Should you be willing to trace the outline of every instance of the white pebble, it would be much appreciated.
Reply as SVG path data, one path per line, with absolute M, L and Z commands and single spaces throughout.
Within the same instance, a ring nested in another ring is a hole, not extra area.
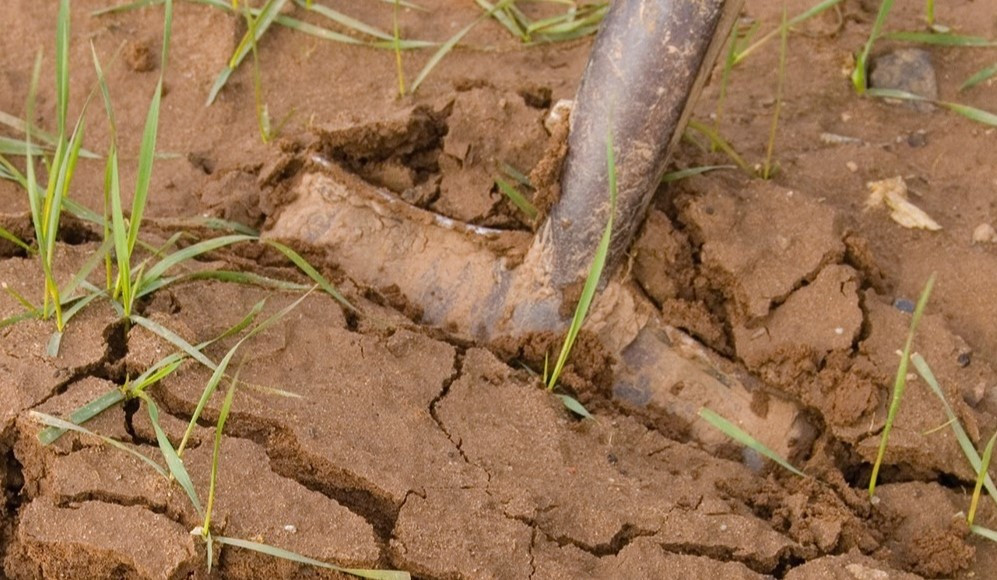
M 973 243 L 992 243 L 997 242 L 997 230 L 990 224 L 984 223 L 977 226 L 973 231 L 972 238 Z

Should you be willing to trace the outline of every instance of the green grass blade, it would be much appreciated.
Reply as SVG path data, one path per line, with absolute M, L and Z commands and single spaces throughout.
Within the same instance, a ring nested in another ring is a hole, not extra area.
M 528 41 L 530 37 L 514 18 L 504 11 L 496 8 L 497 7 L 486 0 L 475 0 L 476 4 L 484 10 L 486 14 L 493 17 L 515 37 L 524 42 Z
M 362 578 L 374 580 L 410 580 L 411 576 L 408 572 L 387 570 L 376 570 L 343 568 L 318 560 L 313 559 L 287 550 L 261 543 L 235 538 L 219 536 L 213 538 L 220 544 L 246 549 L 294 562 L 328 569 Z
M 130 318 L 131 321 L 161 337 L 177 347 L 186 354 L 212 370 L 216 369 L 217 365 L 187 341 L 172 331 L 156 322 L 139 315 L 133 314 Z
M 210 106 L 231 75 L 251 50 L 253 43 L 259 43 L 260 39 L 273 23 L 288 0 L 268 0 L 257 17 L 257 24 L 252 31 L 247 31 L 233 53 L 227 65 L 220 73 L 210 91 L 206 104 Z
M 19 238 L 4 228 L 0 227 L 0 239 L 6 240 L 22 249 L 29 254 L 33 253 L 33 249 L 27 244 Z
M 909 92 L 893 89 L 880 89 L 875 88 L 867 90 L 867 95 L 875 97 L 889 99 L 930 102 L 963 116 L 973 121 L 991 126 L 997 126 L 997 114 L 970 106 L 952 102 L 932 100 Z
M 70 30 L 70 0 L 60 0 L 59 10 L 57 19 L 55 64 L 56 70 L 56 106 L 57 130 L 60 137 L 66 134 L 66 124 L 68 112 L 69 94 L 69 71 L 70 65 L 69 52 Z
M 800 14 L 794 17 L 788 21 L 787 26 L 792 27 L 797 25 L 841 3 L 844 0 L 824 0 Z M 767 33 L 754 43 L 738 53 L 734 58 L 733 64 L 737 65 L 760 47 L 780 33 L 781 27 Z
M 555 393 L 556 397 L 561 400 L 562 404 L 570 411 L 586 419 L 595 419 L 580 402 L 575 398 L 565 394 Z
M 957 441 L 961 449 L 975 472 L 980 473 L 982 465 L 982 461 L 976 449 L 945 396 L 931 369 L 920 354 L 915 353 L 910 357 L 918 373 L 925 381 L 934 394 L 939 398 Z M 997 504 L 997 486 L 988 474 L 983 482 L 989 494 Z
M 477 18 L 446 41 L 432 56 L 420 72 L 413 83 L 411 89 L 411 93 L 415 93 L 418 88 L 429 74 L 444 57 L 476 26 L 483 20 L 489 17 L 498 10 L 508 5 L 511 0 L 503 0 Z
M 105 240 L 99 248 L 93 253 L 87 259 L 70 281 L 60 290 L 60 294 L 68 299 L 72 298 L 75 291 L 100 263 L 110 249 L 112 244 L 112 240 Z
M 959 88 L 960 91 L 971 88 L 997 75 L 997 62 L 995 64 L 988 66 L 969 77 Z
M 40 145 L 34 144 L 29 145 L 26 141 L 5 137 L 0 137 L 0 154 L 7 155 L 24 155 L 27 148 L 30 147 L 33 155 L 43 155 L 47 150 Z
M 514 167 L 508 164 L 503 162 L 501 166 L 502 171 L 510 178 L 522 186 L 532 188 L 532 184 L 530 182 L 529 177 Z
M 210 280 L 269 288 L 283 291 L 296 292 L 302 292 L 308 290 L 311 286 L 268 277 L 249 272 L 221 270 L 209 270 L 191 273 L 169 279 L 169 283 L 191 280 Z
M 770 129 L 769 139 L 762 171 L 762 178 L 768 180 L 772 175 L 773 168 L 772 161 L 774 153 L 778 126 L 782 105 L 783 92 L 785 81 L 785 74 L 788 34 L 787 15 L 786 8 L 784 3 L 780 31 L 780 44 L 775 101 Z
M 967 517 L 967 521 L 970 526 L 973 525 L 983 484 L 988 475 L 988 471 L 991 460 L 994 444 L 997 439 L 997 432 L 989 440 L 985 448 L 980 467 L 977 471 L 977 478 L 972 496 L 970 508 Z
M 69 419 L 73 424 L 80 425 L 84 423 L 107 409 L 124 400 L 125 396 L 120 388 L 113 388 L 94 400 L 76 409 L 70 414 Z M 51 444 L 65 433 L 64 429 L 50 427 L 41 431 L 38 436 L 39 441 L 44 445 Z
M 112 236 L 118 270 L 117 283 L 115 288 L 107 288 L 114 291 L 115 297 L 121 295 L 126 317 L 131 315 L 132 281 L 130 275 L 130 253 L 128 249 L 127 234 L 128 228 L 124 217 L 120 186 L 120 181 L 117 150 L 113 142 L 107 158 L 105 185 L 110 188 L 104 195 L 111 203 L 111 223 L 110 232 Z
M 314 2 L 307 6 L 305 0 L 295 0 L 296 4 L 313 12 L 333 21 L 340 25 L 358 32 L 383 40 L 394 41 L 393 36 L 363 22 L 331 8 Z
M 264 240 L 264 243 L 273 247 L 282 253 L 298 267 L 303 272 L 319 285 L 323 290 L 348 309 L 359 314 L 361 312 L 355 307 L 337 290 L 332 285 L 329 281 L 299 254 L 291 248 L 279 242 L 272 240 Z
M 103 293 L 92 293 L 83 297 L 72 299 L 68 301 L 63 300 L 63 306 L 71 302 L 71 306 L 63 311 L 62 315 L 64 324 L 68 324 L 71 319 L 83 308 L 97 298 L 104 295 Z M 53 358 L 58 356 L 59 351 L 63 335 L 62 331 L 57 330 L 51 336 L 46 349 L 48 355 Z
M 214 393 L 222 379 L 227 368 L 235 354 L 244 343 L 251 338 L 285 316 L 295 308 L 306 298 L 311 294 L 311 290 L 293 302 L 252 329 L 244 336 L 228 351 L 214 370 L 202 393 L 194 412 L 193 412 L 187 428 L 178 449 L 178 453 L 182 453 L 208 401 Z
M 160 425 L 158 407 L 152 399 L 143 393 L 138 395 L 146 404 L 147 411 L 156 434 L 158 444 L 166 462 L 171 475 L 177 481 L 187 494 L 192 504 L 199 515 L 203 515 L 203 509 L 191 479 L 182 461 Z
M 238 372 L 231 382 L 226 394 L 220 410 L 216 426 L 209 483 L 209 491 L 203 526 L 204 534 L 210 534 L 210 529 L 211 518 L 216 488 L 218 468 L 220 457 L 220 449 L 224 427 L 230 411 L 234 396 L 235 390 L 238 380 Z
M 144 454 L 123 443 L 112 438 L 95 433 L 83 427 L 42 412 L 31 410 L 29 413 L 31 417 L 40 423 L 49 427 L 64 431 L 72 431 L 98 438 L 110 445 L 126 452 L 141 460 L 153 468 L 154 470 L 165 478 L 168 478 L 168 473 L 163 467 Z
M 510 184 L 500 178 L 495 178 L 495 182 L 500 191 L 507 196 L 514 205 L 519 209 L 531 220 L 535 219 L 538 214 L 537 208 Z
M 701 407 L 698 414 L 712 426 L 721 431 L 735 441 L 770 459 L 794 474 L 805 478 L 805 474 L 769 448 L 718 414 L 705 407 Z
M 997 542 L 997 531 L 975 525 L 970 526 L 971 532 L 981 536 L 992 541 Z
M 966 105 L 951 102 L 941 101 L 938 104 L 973 121 L 994 127 L 997 127 L 997 114 Z
M 936 275 L 932 274 L 921 293 L 913 314 L 908 334 L 896 375 L 891 402 L 882 433 L 876 459 L 874 463 L 869 485 L 869 496 L 874 497 L 878 476 L 888 443 L 888 438 L 900 406 L 901 400 L 906 388 L 907 373 L 915 334 L 934 285 Z
M 694 176 L 717 170 L 732 169 L 737 169 L 737 165 L 712 165 L 708 166 L 699 166 L 671 172 L 665 174 L 662 178 L 661 183 L 671 183 Z
M 188 441 L 208 401 L 214 393 L 224 376 L 228 366 L 236 352 L 243 343 L 245 338 L 231 348 L 222 359 L 215 369 L 204 389 L 178 448 L 178 453 L 182 455 Z
M 688 119 L 687 128 L 696 131 L 706 136 L 714 147 L 718 148 L 728 156 L 739 168 L 748 173 L 753 175 L 753 169 L 719 133 L 712 128 L 694 119 Z
M 902 31 L 900 32 L 895 32 L 884 35 L 884 38 L 897 41 L 932 45 L 966 47 L 990 47 L 997 46 L 997 43 L 982 37 L 961 35 L 946 33 L 942 33 L 911 31 Z
M 892 7 L 894 0 L 882 0 L 876 19 L 870 33 L 870 35 L 862 51 L 856 59 L 855 66 L 851 76 L 854 89 L 860 95 L 864 93 L 868 87 L 867 76 L 867 64 L 868 58 L 874 44 L 879 37 L 882 28 Z
M 161 76 L 148 110 L 139 153 L 139 162 L 129 224 L 127 240 L 127 249 L 129 256 L 133 252 L 140 228 L 146 205 L 151 180 L 158 129 L 159 115 L 161 102 L 163 81 Z
M 548 390 L 552 390 L 556 385 L 586 316 L 599 284 L 608 254 L 616 205 L 617 188 L 616 177 L 615 151 L 611 132 L 607 137 L 607 159 L 610 203 L 607 223 L 597 248 L 573 317 L 559 355 L 547 384 Z
M 177 251 L 167 256 L 148 269 L 142 279 L 142 284 L 154 282 L 172 268 L 182 263 L 205 253 L 233 244 L 246 241 L 256 240 L 256 237 L 242 234 L 234 234 L 202 241 Z

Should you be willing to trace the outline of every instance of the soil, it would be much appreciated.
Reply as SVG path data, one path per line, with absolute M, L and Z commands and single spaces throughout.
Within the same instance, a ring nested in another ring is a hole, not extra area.
M 704 446 L 682 425 L 614 401 L 606 372 L 613 354 L 586 347 L 564 380 L 595 413 L 594 421 L 573 418 L 522 364 L 539 369 L 556 336 L 532 336 L 517 344 L 479 345 L 467 329 L 427 327 L 423 303 L 391 286 L 370 289 L 343 275 L 331 248 L 301 247 L 364 314 L 359 316 L 318 292 L 241 349 L 241 381 L 222 440 L 215 533 L 267 543 L 343 566 L 402 568 L 421 578 L 835 578 L 993 577 L 997 546 L 969 532 L 964 520 L 975 478 L 927 384 L 913 373 L 890 440 L 875 503 L 865 495 L 913 302 L 933 271 L 938 281 L 914 347 L 931 365 L 969 436 L 981 448 L 997 425 L 997 244 L 972 241 L 978 225 L 997 222 L 997 132 L 936 107 L 929 110 L 855 96 L 847 79 L 851 57 L 868 35 L 879 3 L 849 0 L 792 32 L 775 154 L 779 170 L 769 182 L 736 170 L 716 171 L 661 187 L 625 271 L 667 322 L 687 332 L 763 389 L 752 403 L 763 416 L 767 392 L 798 402 L 815 428 L 813 442 L 791 459 L 809 475 L 802 479 L 730 445 Z M 160 240 L 198 215 L 217 216 L 267 230 L 291 201 L 291 182 L 321 159 L 335 171 L 462 223 L 516 231 L 515 239 L 528 242 L 533 224 L 492 187 L 503 162 L 534 176 L 542 210 L 555 198 L 564 126 L 549 134 L 543 119 L 558 100 L 574 96 L 592 39 L 523 47 L 496 22 L 486 19 L 426 80 L 415 96 L 398 97 L 392 52 L 333 43 L 275 26 L 258 46 L 265 100 L 275 120 L 291 114 L 277 141 L 265 146 L 258 133 L 250 66 L 239 68 L 212 107 L 203 105 L 210 87 L 245 30 L 241 19 L 203 5 L 179 2 L 176 11 L 159 140 L 145 235 Z M 130 455 L 76 433 L 43 447 L 28 410 L 63 415 L 148 368 L 175 348 L 137 325 L 126 330 L 108 303 L 95 302 L 69 323 L 58 358 L 45 355 L 51 321 L 26 321 L 0 328 L 0 577 L 206 578 L 204 543 L 187 532 L 202 523 L 182 491 Z M 93 17 L 106 0 L 73 3 L 71 116 L 78 112 L 94 79 L 89 42 L 104 59 L 124 154 L 122 183 L 130 185 L 146 107 L 158 76 L 162 10 L 153 8 Z M 0 44 L 0 111 L 23 116 L 34 55 L 44 49 L 36 124 L 54 127 L 52 48 L 57 3 L 7 0 Z M 161 290 L 139 304 L 140 312 L 196 344 L 219 335 L 266 297 L 265 316 L 291 303 L 295 295 L 219 282 L 193 281 Z M 775 100 L 778 42 L 770 42 L 733 70 L 719 125 L 721 133 L 751 163 L 763 161 Z M 958 92 L 960 82 L 995 59 L 995 49 L 929 47 L 941 99 L 997 110 L 993 82 Z M 167 436 L 177 445 L 211 371 L 190 361 L 152 390 Z M 400 10 L 401 35 L 441 42 L 481 14 L 473 2 L 418 1 L 429 10 Z M 867 182 L 902 176 L 914 202 L 943 227 L 940 231 L 906 229 L 866 203 Z M 254 552 L 216 545 L 214 575 L 225 578 L 337 576 Z M 157 456 L 156 435 L 143 406 L 114 406 L 86 426 Z M 209 256 L 212 265 L 305 281 L 281 256 L 254 245 Z M 939 20 L 961 33 L 997 38 L 992 2 L 960 0 L 940 7 Z M 210 400 L 184 460 L 198 490 L 207 489 L 220 393 Z M 101 233 L 66 216 L 56 276 L 67 281 L 99 244 Z M 38 261 L 0 240 L 0 281 L 33 300 L 42 286 Z M 0 225 L 31 240 L 25 192 L 0 180 Z M 93 209 L 102 207 L 103 162 L 83 159 L 71 196 Z M 323 1 L 385 31 L 393 26 L 389 3 Z M 725 156 L 687 141 L 673 155 L 676 169 L 729 162 Z M 770 31 L 781 19 L 783 2 L 748 0 L 743 15 Z M 86 146 L 100 153 L 109 139 L 103 111 L 94 105 L 88 113 Z M 897 3 L 888 24 L 891 31 L 921 28 L 919 3 Z M 715 74 L 694 114 L 709 123 L 718 106 L 719 80 Z M 431 50 L 402 55 L 409 81 L 430 57 Z M 984 499 L 976 523 L 997 527 L 997 511 Z M 490 249 L 513 263 L 522 259 L 523 243 Z M 20 313 L 21 305 L 2 292 L 0 319 Z M 235 343 L 231 338 L 205 350 L 216 361 Z M 789 15 L 808 9 L 810 0 L 791 0 Z M 322 23 L 296 6 L 294 16 Z M 900 46 L 883 40 L 875 54 Z M 526 4 L 539 18 L 548 7 Z

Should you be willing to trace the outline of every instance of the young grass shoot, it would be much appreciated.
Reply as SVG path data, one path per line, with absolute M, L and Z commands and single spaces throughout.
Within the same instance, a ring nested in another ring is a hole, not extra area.
M 611 239 L 617 198 L 617 180 L 614 142 L 611 131 L 607 136 L 607 165 L 609 192 L 609 208 L 607 222 L 597 248 L 572 319 L 554 367 L 549 376 L 544 372 L 547 382 L 547 391 L 553 391 L 569 357 L 576 339 L 582 327 L 599 285 L 607 258 Z M 557 394 L 567 408 L 584 417 L 591 417 L 577 400 L 564 394 Z
M 935 281 L 934 273 L 929 279 L 922 291 L 914 311 L 904 349 L 902 353 L 895 380 L 891 402 L 883 429 L 877 454 L 873 467 L 868 489 L 870 498 L 875 497 L 875 492 L 878 476 L 888 443 L 889 435 L 896 417 L 906 386 L 908 368 L 916 330 L 928 301 Z

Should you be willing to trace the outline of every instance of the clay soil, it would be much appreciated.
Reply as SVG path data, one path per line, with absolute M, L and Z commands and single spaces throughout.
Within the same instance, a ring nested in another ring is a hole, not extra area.
M 997 545 L 970 533 L 964 521 L 974 478 L 935 395 L 913 374 L 891 441 L 875 504 L 865 491 L 910 316 L 908 306 L 933 271 L 939 279 L 915 346 L 932 365 L 962 423 L 980 449 L 997 426 L 997 244 L 971 241 L 977 225 L 997 222 L 997 133 L 940 109 L 920 110 L 854 95 L 847 78 L 851 57 L 868 35 L 878 2 L 849 0 L 790 34 L 785 91 L 774 156 L 780 169 L 769 182 L 731 169 L 661 187 L 626 268 L 668 323 L 692 335 L 766 390 L 798 401 L 815 427 L 814 440 L 791 459 L 809 475 L 803 479 L 743 454 L 735 444 L 705 450 L 683 425 L 612 399 L 603 368 L 570 367 L 570 382 L 596 419 L 576 420 L 507 351 L 538 363 L 543 354 L 472 343 L 455 330 L 420 325 L 420 307 L 392 288 L 366 288 L 339 272 L 335 253 L 301 247 L 365 314 L 357 316 L 323 294 L 312 294 L 285 319 L 244 346 L 239 389 L 223 442 L 215 530 L 347 566 L 399 568 L 421 578 L 994 578 Z M 549 146 L 543 120 L 554 101 L 574 96 L 592 39 L 523 47 L 494 21 L 483 21 L 411 97 L 398 98 L 392 52 L 337 44 L 275 26 L 258 47 L 264 94 L 273 118 L 292 113 L 277 142 L 264 146 L 258 133 L 250 68 L 243 65 L 210 108 L 204 104 L 210 85 L 245 31 L 242 20 L 208 6 L 177 3 L 159 139 L 146 232 L 151 242 L 168 236 L 197 216 L 213 215 L 266 230 L 280 214 L 288 183 L 318 154 L 373 186 L 452 219 L 529 233 L 529 226 L 492 186 L 501 161 L 529 173 Z M 201 523 L 181 491 L 129 455 L 76 434 L 42 447 L 29 409 L 62 415 L 147 368 L 175 348 L 137 326 L 126 332 L 109 306 L 97 302 L 71 321 L 58 358 L 44 355 L 52 321 L 22 322 L 0 330 L 0 577 L 206 577 L 204 545 L 188 532 Z M 135 152 L 157 71 L 163 11 L 154 8 L 92 18 L 107 0 L 72 3 L 73 116 L 94 80 L 89 43 L 104 57 L 124 151 Z M 55 1 L 6 0 L 0 41 L 0 110 L 23 116 L 34 55 L 45 49 L 37 123 L 53 130 Z M 240 320 L 263 297 L 269 314 L 295 300 L 295 294 L 201 280 L 163 289 L 141 303 L 140 311 L 194 343 L 210 339 Z M 775 40 L 733 70 L 719 130 L 750 163 L 763 161 L 775 98 L 778 44 Z M 997 86 L 957 91 L 962 80 L 997 59 L 995 49 L 929 47 L 942 98 L 996 110 Z M 149 392 L 160 404 L 164 429 L 176 444 L 211 372 L 192 362 Z M 401 10 L 402 36 L 441 42 L 481 14 L 473 1 L 418 0 L 428 11 Z M 912 200 L 944 227 L 935 232 L 902 228 L 881 209 L 865 209 L 866 182 L 900 176 L 908 183 Z M 309 577 L 326 572 L 227 547 L 215 557 L 218 578 Z M 143 406 L 112 407 L 88 425 L 95 431 L 130 443 L 156 457 L 155 434 Z M 207 264 L 306 282 L 282 257 L 251 245 L 204 257 Z M 940 5 L 939 20 L 961 33 L 997 38 L 993 0 L 958 0 Z M 37 260 L 0 240 L 0 281 L 40 300 L 41 274 Z M 99 244 L 100 233 L 67 217 L 57 262 L 66 280 Z M 206 491 L 218 395 L 209 404 L 185 460 L 199 490 Z M 0 181 L 0 221 L 30 240 L 25 193 L 12 183 Z M 85 206 L 102 207 L 103 162 L 83 159 L 72 195 Z M 321 0 L 385 31 L 392 28 L 390 3 Z M 673 158 L 675 168 L 730 162 L 725 156 L 683 141 Z M 748 0 L 743 15 L 770 31 L 781 19 L 782 1 Z M 899 2 L 887 26 L 892 30 L 918 30 L 921 2 Z M 109 135 L 101 107 L 91 107 L 86 146 L 103 152 Z M 715 74 L 695 112 L 709 123 L 720 93 Z M 407 52 L 402 61 L 410 81 L 432 52 Z M 997 528 L 997 514 L 985 499 L 977 523 Z M 20 305 L 3 292 L 0 319 L 20 312 Z M 127 152 L 123 184 L 132 183 L 134 162 Z M 808 8 L 811 0 L 790 0 L 790 15 Z M 218 361 L 232 340 L 205 351 Z M 293 15 L 321 24 L 299 7 Z

